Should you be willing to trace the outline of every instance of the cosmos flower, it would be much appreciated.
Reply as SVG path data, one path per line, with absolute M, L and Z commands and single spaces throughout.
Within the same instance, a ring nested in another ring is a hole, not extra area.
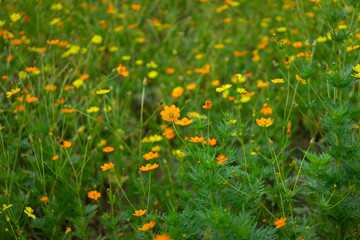
M 170 106 L 165 106 L 163 111 L 160 113 L 162 117 L 162 119 L 169 122 L 174 121 L 174 122 L 177 121 L 180 116 L 180 109 L 175 106 L 176 105 L 172 105 L 169 107 Z
M 285 224 L 286 226 L 286 220 L 287 218 L 282 217 L 279 219 L 280 218 L 276 218 L 275 222 L 274 220 L 274 224 L 275 224 L 277 229 L 283 227 Z

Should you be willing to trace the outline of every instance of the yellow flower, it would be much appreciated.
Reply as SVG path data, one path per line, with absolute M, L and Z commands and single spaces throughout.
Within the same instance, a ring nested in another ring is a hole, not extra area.
M 78 79 L 76 80 L 71 84 L 77 88 L 81 87 L 83 84 L 83 80 L 82 79 Z
M 280 78 L 282 79 L 278 78 L 276 79 L 272 79 L 271 82 L 273 82 L 275 84 L 280 83 L 284 83 L 285 82 L 284 79 Z
M 12 207 L 14 205 L 12 204 L 8 204 L 10 205 L 3 204 L 3 211 L 5 211 L 7 209 Z
M 5 94 L 7 94 L 7 98 L 9 98 L 13 95 L 19 92 L 20 92 L 20 88 L 15 88 L 17 89 L 11 89 L 11 91 L 9 91 Z
M 108 106 L 104 107 L 103 111 L 104 109 L 104 112 L 109 112 L 113 109 L 112 108 L 111 106 Z
M 155 71 L 151 71 L 148 73 L 148 77 L 152 79 L 157 77 L 158 75 L 159 74 Z
M 237 88 L 237 92 L 241 94 L 245 94 L 246 92 L 247 91 L 243 88 Z
M 158 66 L 154 61 L 150 61 L 152 62 L 146 64 L 147 67 L 150 68 L 157 68 Z
M 99 107 L 95 106 L 91 107 L 85 111 L 89 112 L 88 113 L 98 112 L 99 111 Z
M 108 93 L 111 91 L 108 89 L 104 89 L 96 91 L 96 94 L 101 95 L 103 95 Z
M 33 214 L 34 210 L 30 207 L 26 207 L 24 211 L 28 216 L 29 217 L 34 218 L 32 219 L 36 219 L 36 216 Z
M 232 87 L 232 85 L 230 84 L 226 84 L 222 86 L 223 87 L 216 88 L 216 92 L 222 92 Z
M 21 17 L 21 14 L 19 13 L 12 13 L 10 16 L 11 21 L 14 22 L 18 21 Z
M 63 7 L 61 3 L 55 3 L 51 5 L 51 10 L 61 10 Z
M 264 127 L 268 127 L 274 123 L 274 119 L 268 118 L 269 119 L 261 118 L 260 119 L 256 119 L 257 124 L 260 126 Z
M 360 73 L 360 64 L 357 64 L 354 68 L 353 66 L 353 70 L 357 72 L 358 73 Z
M 95 44 L 101 44 L 103 39 L 100 35 L 94 35 L 94 37 L 90 40 Z
M 60 22 L 60 18 L 54 18 L 50 23 L 50 25 L 54 25 Z
M 246 78 L 240 74 L 235 74 L 231 79 L 232 82 L 236 84 L 238 83 L 242 83 L 246 82 Z
M 124 56 L 123 55 L 122 60 L 127 61 L 131 59 L 131 56 Z

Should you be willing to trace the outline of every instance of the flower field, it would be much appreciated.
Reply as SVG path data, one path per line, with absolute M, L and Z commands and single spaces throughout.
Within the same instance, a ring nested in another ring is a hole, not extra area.
M 0 239 L 61 239 L 135 239 L 176 240 L 180 239 L 323 240 L 360 239 L 360 22 L 360 0 L 352 0 L 118 0 L 42 1 L 38 0 L 18 1 L 0 1 L 0 75 L 1 79 L 0 138 Z

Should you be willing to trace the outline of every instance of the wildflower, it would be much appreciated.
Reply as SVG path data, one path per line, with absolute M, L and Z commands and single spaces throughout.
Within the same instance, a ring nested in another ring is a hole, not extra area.
M 159 156 L 159 153 L 156 153 L 150 152 L 143 155 L 143 157 L 144 159 L 149 160 L 156 158 L 160 157 Z
M 122 66 L 121 63 L 117 68 L 117 70 L 118 74 L 122 76 L 127 77 L 129 76 L 129 72 L 127 71 L 126 70 L 126 66 Z
M 158 74 L 156 71 L 153 70 L 148 73 L 148 77 L 152 79 L 156 78 Z
M 360 73 L 360 64 L 357 64 L 357 65 L 353 67 L 353 70 L 358 73 Z
M 37 71 L 39 69 L 36 67 L 26 67 L 25 71 L 31 73 L 33 73 Z
M 151 151 L 155 152 L 159 152 L 161 149 L 161 147 L 157 145 L 153 147 L 152 146 Z
M 88 192 L 88 196 L 91 200 L 92 199 L 96 200 L 101 197 L 101 194 L 95 190 L 93 191 Z
M 14 205 L 12 204 L 8 204 L 10 205 L 3 204 L 3 211 L 5 211 L 7 209 L 12 207 Z
M 231 81 L 236 84 L 238 83 L 242 83 L 246 82 L 246 78 L 240 74 L 236 74 L 232 76 Z
M 296 80 L 300 81 L 302 85 L 303 83 L 304 85 L 307 84 L 307 81 L 299 76 L 300 75 L 296 74 Z
M 278 78 L 276 79 L 272 79 L 271 82 L 273 82 L 275 84 L 279 83 L 283 83 L 286 82 L 282 79 Z
M 66 227 L 65 234 L 66 234 L 72 231 L 73 230 L 69 227 Z
M 106 171 L 112 169 L 114 166 L 114 164 L 110 162 L 108 163 L 106 163 L 102 166 L 99 167 L 103 170 L 101 171 Z
M 186 126 L 194 122 L 194 120 L 192 119 L 189 120 L 188 118 L 184 117 L 183 119 L 179 120 L 176 121 L 175 124 L 183 126 Z
M 101 95 L 103 95 L 108 93 L 111 91 L 108 89 L 104 89 L 96 91 L 96 94 Z
M 80 76 L 81 81 L 82 80 L 85 80 L 89 78 L 91 76 L 88 74 L 84 74 Z
M 272 115 L 272 108 L 269 107 L 267 103 L 266 103 L 262 105 L 264 106 L 263 107 L 260 111 L 260 113 L 262 113 L 264 115 Z
M 228 100 L 231 102 L 234 102 L 235 101 L 235 97 L 231 96 L 228 96 Z
M 61 147 L 66 148 L 70 148 L 72 145 L 72 143 L 68 141 L 62 141 L 62 143 L 60 145 Z
M 217 86 L 221 83 L 220 82 L 219 80 L 215 80 L 211 82 L 211 85 L 213 86 Z
M 167 74 L 173 74 L 175 71 L 175 69 L 173 68 L 167 68 L 166 71 Z
M 171 139 L 175 138 L 175 133 L 173 129 L 169 128 L 165 128 L 163 134 L 161 134 L 167 138 L 167 139 Z
M 176 105 L 172 105 L 169 107 L 170 106 L 165 106 L 163 111 L 161 113 L 162 119 L 169 122 L 173 121 L 177 121 L 180 116 L 180 109 L 175 106 Z
M 45 90 L 49 92 L 54 92 L 56 89 L 57 88 L 56 85 L 50 84 L 49 84 L 45 86 Z
M 145 214 L 147 210 L 146 209 L 144 210 L 139 209 L 141 210 L 135 210 L 135 213 L 132 214 L 135 216 L 141 216 Z
M 136 11 L 140 11 L 141 5 L 139 4 L 133 4 L 132 3 L 131 8 Z
M 148 171 L 158 168 L 159 164 L 156 164 L 156 163 L 152 165 L 150 164 L 145 165 L 147 166 L 141 166 L 140 169 L 142 171 Z
M 45 196 L 40 199 L 40 200 L 44 202 L 47 202 L 48 198 L 48 197 Z
M 203 141 L 206 140 L 202 137 L 199 137 L 197 134 L 195 137 L 191 137 L 189 141 L 195 143 L 205 142 Z
M 165 234 L 159 234 L 161 235 L 156 235 L 154 240 L 173 240 L 171 237 Z
M 302 42 L 298 41 L 296 43 L 295 41 L 292 45 L 293 47 L 298 48 L 302 47 L 303 46 Z
M 96 106 L 93 106 L 86 110 L 88 113 L 92 113 L 97 112 L 101 109 L 100 108 Z
M 274 222 L 276 226 L 277 229 L 283 227 L 285 224 L 286 226 L 286 220 L 287 218 L 282 217 L 279 219 L 280 218 L 276 218 L 276 220 Z
M 52 45 L 57 45 L 59 43 L 59 39 L 55 39 L 57 40 L 47 40 L 47 44 Z
M 217 141 L 217 139 L 215 138 L 210 139 L 212 138 L 210 138 L 203 141 L 205 142 L 202 143 L 207 144 L 208 143 L 212 146 L 216 145 Z
M 184 90 L 184 88 L 183 88 L 179 86 L 179 87 L 174 88 L 172 91 L 172 96 L 176 98 L 180 97 L 182 94 Z
M 14 22 L 18 21 L 21 17 L 21 14 L 19 13 L 12 13 L 10 16 L 11 21 Z
M 291 121 L 289 121 L 289 123 L 287 125 L 287 133 L 290 133 L 291 131 Z
M 11 91 L 7 91 L 6 94 L 7 94 L 7 98 L 9 98 L 13 95 L 19 92 L 20 92 L 20 88 L 15 88 L 17 89 L 11 89 Z
M 237 88 L 237 92 L 241 94 L 245 94 L 247 91 L 243 88 Z
M 194 83 L 187 85 L 186 89 L 189 90 L 194 90 L 196 88 L 196 84 Z
M 58 154 L 57 156 L 56 154 L 53 158 L 52 156 L 52 160 L 58 160 L 59 158 Z
M 29 104 L 33 102 L 35 102 L 39 99 L 38 98 L 34 97 L 32 97 L 28 94 L 25 99 Z
M 103 39 L 100 35 L 93 35 L 95 36 L 91 39 L 91 43 L 92 42 L 95 44 L 101 44 Z
M 208 100 L 204 103 L 206 104 L 202 106 L 202 108 L 207 109 L 211 109 L 212 105 L 212 104 L 211 100 Z
M 64 108 L 66 109 L 61 109 L 62 112 L 67 113 L 71 113 L 75 112 L 75 109 L 69 108 Z
M 218 164 L 220 165 L 221 164 L 228 160 L 228 159 L 225 155 L 221 154 L 219 155 L 218 155 L 216 159 L 218 160 L 217 163 Z
M 226 84 L 222 86 L 223 87 L 216 88 L 216 92 L 222 92 L 232 87 L 232 85 L 230 84 Z
M 103 152 L 110 153 L 108 152 L 113 152 L 114 150 L 114 148 L 110 146 L 103 148 Z
M 34 218 L 32 219 L 36 219 L 36 216 L 33 214 L 34 210 L 30 207 L 26 207 L 24 211 L 28 216 L 29 217 Z
M 259 80 L 257 83 L 257 87 L 262 88 L 267 87 L 267 83 L 262 81 L 263 80 Z
M 154 221 L 150 221 L 150 222 L 143 225 L 142 228 L 138 228 L 138 230 L 143 231 L 147 231 L 151 229 L 155 226 L 155 222 Z
M 268 127 L 273 124 L 274 120 L 270 118 L 267 119 L 263 118 L 259 118 L 261 119 L 256 119 L 257 124 L 260 126 L 264 127 Z

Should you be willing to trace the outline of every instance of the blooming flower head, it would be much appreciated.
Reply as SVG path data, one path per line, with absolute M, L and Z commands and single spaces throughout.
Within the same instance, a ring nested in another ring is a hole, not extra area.
M 129 76 L 129 73 L 130 72 L 126 71 L 126 66 L 122 66 L 122 64 L 120 64 L 117 68 L 117 70 L 118 74 L 122 76 L 127 77 Z
M 177 121 L 180 116 L 180 109 L 175 106 L 176 105 L 172 105 L 169 107 L 170 106 L 165 106 L 163 111 L 161 113 L 162 119 L 169 122 L 173 121 Z
M 188 118 L 184 117 L 183 119 L 179 120 L 176 121 L 175 124 L 183 126 L 186 126 L 194 122 L 194 120 L 192 119 L 189 120 Z
M 222 92 L 232 87 L 232 85 L 230 84 L 226 84 L 218 88 L 216 88 L 216 92 Z
M 108 93 L 111 91 L 108 89 L 104 89 L 96 91 L 96 94 L 101 95 L 103 95 Z
M 48 197 L 45 196 L 40 199 L 40 200 L 44 202 L 47 202 L 48 198 Z
M 174 130 L 170 128 L 165 128 L 163 133 L 163 137 L 164 135 L 167 139 L 171 139 L 175 138 L 176 135 L 175 134 Z
M 33 214 L 34 210 L 30 207 L 26 207 L 24 211 L 28 216 L 29 217 L 34 218 L 32 219 L 36 219 L 36 216 Z
M 218 164 L 220 165 L 221 164 L 228 160 L 228 158 L 223 154 L 219 154 L 221 155 L 218 155 L 216 159 L 218 160 L 217 163 Z
M 113 152 L 114 150 L 114 148 L 110 146 L 103 148 L 103 152 L 110 153 L 108 152 Z
M 285 224 L 286 226 L 286 220 L 287 218 L 282 217 L 279 219 L 280 218 L 276 218 L 276 220 L 274 222 L 276 226 L 276 228 L 280 228 L 284 226 Z
M 212 140 L 210 137 L 209 139 L 205 139 L 203 143 L 206 144 L 208 143 L 212 146 L 216 145 L 217 141 L 217 139 L 216 138 L 212 138 Z
M 156 163 L 152 165 L 150 164 L 145 165 L 147 166 L 141 166 L 140 169 L 142 171 L 148 171 L 158 168 L 159 164 L 156 164 Z
M 285 82 L 284 79 L 280 78 L 275 78 L 277 79 L 272 79 L 271 82 L 275 83 L 273 84 L 284 83 Z
M 60 145 L 61 147 L 66 148 L 70 148 L 72 145 L 72 143 L 68 141 L 62 141 L 62 143 Z
M 108 163 L 106 163 L 102 166 L 99 167 L 103 170 L 101 171 L 106 171 L 112 169 L 114 166 L 114 164 L 110 162 Z
M 260 110 L 260 114 L 261 113 L 265 115 L 272 115 L 273 112 L 272 108 L 269 107 L 267 103 L 263 104 L 263 108 Z
M 257 124 L 260 126 L 264 127 L 268 127 L 274 123 L 274 120 L 270 118 L 264 119 L 266 118 L 259 118 L 261 119 L 256 119 Z
M 95 44 L 101 44 L 103 39 L 100 35 L 94 35 L 94 37 L 90 40 Z
M 150 222 L 143 225 L 142 228 L 138 228 L 138 230 L 143 231 L 147 231 L 151 229 L 155 226 L 155 222 L 154 221 L 150 221 Z
M 141 216 L 145 214 L 147 210 L 146 209 L 144 210 L 139 209 L 141 210 L 135 210 L 135 213 L 132 214 L 135 216 Z
M 12 13 L 10 16 L 11 21 L 14 22 L 18 21 L 21 17 L 21 14 L 19 13 Z
M 92 199 L 96 200 L 101 197 L 101 194 L 95 190 L 93 191 L 88 192 L 88 196 L 91 200 Z
M 149 160 L 156 158 L 160 157 L 159 156 L 159 153 L 156 153 L 150 152 L 143 155 L 143 157 L 144 159 Z
M 204 103 L 206 104 L 202 106 L 202 108 L 207 109 L 211 109 L 212 105 L 212 104 L 211 100 L 208 100 Z
M 52 160 L 58 160 L 59 158 L 58 154 L 57 156 L 56 154 L 53 158 L 52 156 Z
M 179 86 L 177 87 L 176 87 L 172 90 L 172 94 L 171 94 L 174 98 L 178 98 L 179 97 L 183 94 L 184 88 Z
M 33 73 L 37 71 L 39 69 L 36 67 L 26 67 L 25 71 L 31 73 Z
M 206 140 L 202 137 L 199 137 L 197 134 L 195 137 L 191 137 L 189 141 L 195 143 L 205 142 L 203 141 Z
M 173 240 L 171 237 L 165 234 L 158 234 L 160 235 L 156 235 L 154 240 Z

